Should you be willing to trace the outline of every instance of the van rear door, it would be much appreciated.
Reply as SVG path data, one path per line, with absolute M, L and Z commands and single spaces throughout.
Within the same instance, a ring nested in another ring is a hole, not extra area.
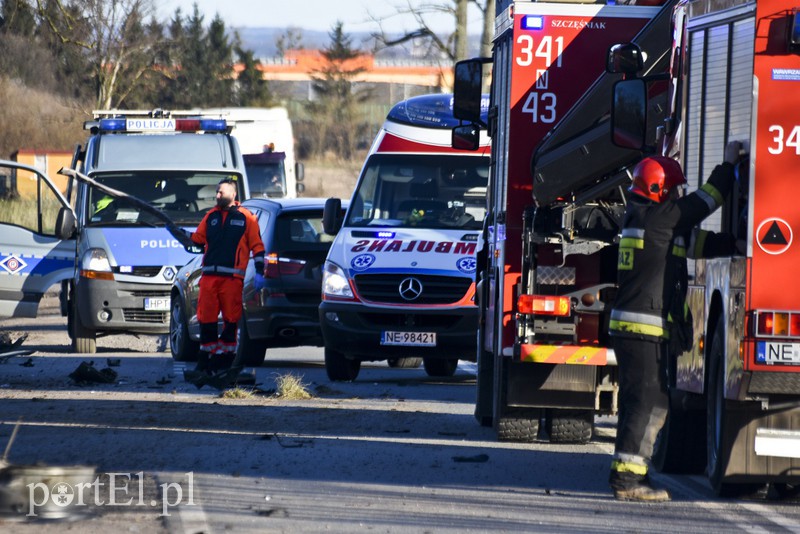
M 66 212 L 74 219 L 74 214 L 63 193 L 68 190 L 69 181 L 65 178 L 57 181 L 49 178 L 35 168 L 10 161 L 0 161 L 0 317 L 36 317 L 39 303 L 45 292 L 52 286 L 73 277 L 75 265 L 75 238 L 60 239 L 57 224 Z

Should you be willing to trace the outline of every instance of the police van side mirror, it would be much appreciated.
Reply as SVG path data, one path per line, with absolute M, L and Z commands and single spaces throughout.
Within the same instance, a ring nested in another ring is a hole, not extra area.
M 323 213 L 323 229 L 326 234 L 335 235 L 341 227 L 343 221 L 342 212 L 342 204 L 340 198 L 330 198 L 326 200 Z
M 77 221 L 74 212 L 68 207 L 62 207 L 57 214 L 55 232 L 57 237 L 62 240 L 71 239 L 75 234 L 77 227 Z
M 611 140 L 614 145 L 635 150 L 641 150 L 645 148 L 647 122 L 647 88 L 645 80 L 636 78 L 627 80 L 622 80 L 615 83 L 613 89 L 611 120 Z

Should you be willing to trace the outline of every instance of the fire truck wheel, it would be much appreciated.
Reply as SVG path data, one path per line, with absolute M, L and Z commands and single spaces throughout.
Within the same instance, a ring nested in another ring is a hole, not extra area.
M 538 437 L 540 422 L 540 410 L 519 410 L 504 415 L 498 418 L 497 427 L 497 441 L 529 443 L 534 442 Z
M 85 353 L 92 354 L 96 352 L 96 333 L 84 326 L 80 319 L 74 300 L 69 306 L 68 325 L 68 330 L 72 338 L 72 351 L 76 353 Z
M 394 368 L 418 368 L 422 363 L 422 358 L 416 357 L 402 357 L 400 358 L 392 358 L 387 361 L 389 367 Z
M 179 294 L 173 293 L 171 300 L 171 306 L 169 336 L 170 351 L 174 360 L 179 361 L 196 361 L 199 350 L 199 343 L 190 338 L 188 330 L 188 325 L 184 308 L 183 303 Z
M 457 368 L 458 363 L 458 359 L 450 358 L 446 359 L 440 358 L 423 358 L 423 366 L 428 376 L 435 377 L 448 377 L 453 376 Z
M 254 339 L 250 337 L 244 314 L 240 322 L 239 333 L 239 340 L 237 349 L 238 353 L 237 355 L 241 364 L 245 366 L 256 367 L 260 366 L 264 363 L 268 344 L 267 340 L 263 338 L 259 339 Z
M 594 421 L 594 412 L 591 410 L 563 410 L 551 409 L 546 413 L 545 420 L 545 429 L 547 432 L 551 443 L 586 443 L 590 441 L 593 435 Z
M 669 409 L 667 419 L 656 441 L 653 459 L 653 464 L 657 471 L 665 473 L 682 474 L 701 474 L 706 466 L 705 446 L 705 429 L 706 425 L 705 412 L 700 409 L 686 409 L 683 400 L 687 393 L 670 389 L 669 394 Z
M 354 381 L 357 377 L 359 373 L 361 365 L 361 360 L 349 359 L 341 352 L 325 347 L 324 350 L 324 356 L 326 371 L 329 379 L 333 381 Z

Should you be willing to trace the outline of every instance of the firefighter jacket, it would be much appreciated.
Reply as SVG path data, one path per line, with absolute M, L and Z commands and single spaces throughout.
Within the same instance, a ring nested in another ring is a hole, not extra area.
M 637 195 L 632 195 L 626 209 L 619 247 L 618 270 L 618 291 L 610 317 L 609 330 L 610 335 L 660 342 L 667 341 L 680 335 L 687 336 L 678 346 L 683 351 L 691 347 L 691 320 L 685 300 L 688 280 L 687 257 L 699 258 L 733 254 L 735 249 L 735 238 L 729 234 L 716 234 L 693 228 L 721 205 L 731 189 L 734 178 L 734 165 L 725 162 L 715 168 L 706 184 L 687 196 L 658 203 Z
M 235 277 L 243 280 L 251 252 L 253 256 L 257 273 L 263 272 L 265 248 L 261 239 L 257 218 L 249 211 L 236 202 L 226 211 L 216 206 L 207 213 L 191 237 L 194 243 L 205 246 L 202 271 L 204 275 L 209 274 Z

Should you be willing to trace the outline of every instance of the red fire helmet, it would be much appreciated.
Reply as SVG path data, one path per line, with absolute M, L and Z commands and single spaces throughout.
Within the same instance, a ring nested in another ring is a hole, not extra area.
M 659 203 L 666 199 L 671 189 L 687 184 L 686 179 L 678 162 L 670 158 L 661 156 L 653 156 L 641 160 L 634 169 L 632 182 L 629 191 Z

